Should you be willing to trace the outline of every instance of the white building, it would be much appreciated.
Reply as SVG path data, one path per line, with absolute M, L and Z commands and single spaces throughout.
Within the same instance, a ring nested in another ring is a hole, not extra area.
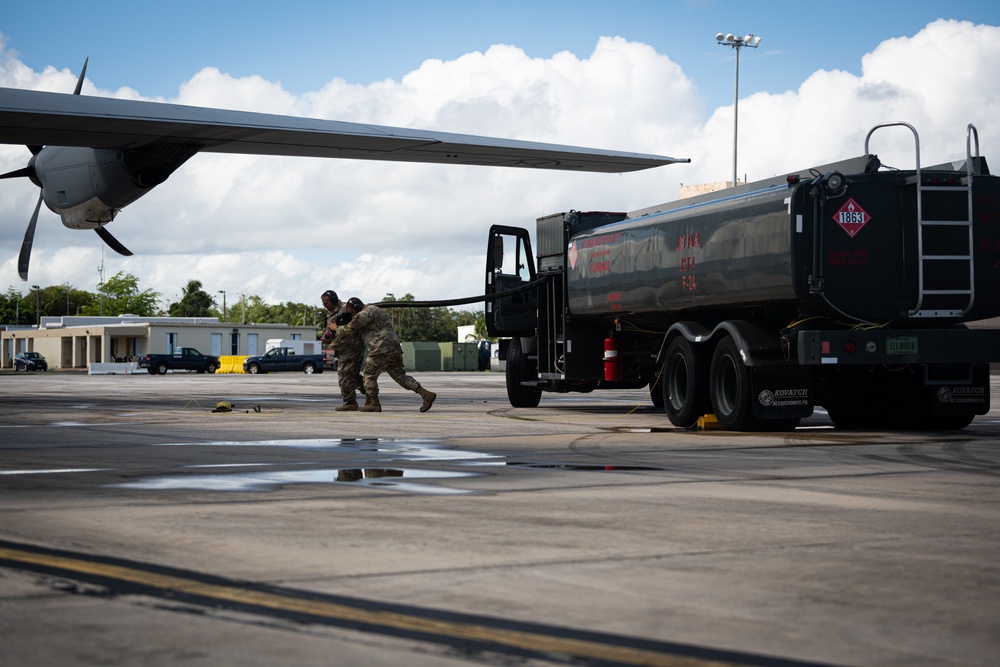
M 266 340 L 274 338 L 316 340 L 316 327 L 278 324 L 247 324 L 219 322 L 217 318 L 181 318 L 123 315 L 116 317 L 87 317 L 83 316 L 43 317 L 39 328 L 9 329 L 0 332 L 0 368 L 11 368 L 13 356 L 22 351 L 36 351 L 46 357 L 50 369 L 86 369 L 90 363 L 105 363 L 130 360 L 149 353 L 172 353 L 180 347 L 193 347 L 205 354 L 220 356 L 264 354 Z

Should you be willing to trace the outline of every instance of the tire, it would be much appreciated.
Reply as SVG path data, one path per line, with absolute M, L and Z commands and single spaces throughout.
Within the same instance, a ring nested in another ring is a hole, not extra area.
M 308 362 L 303 365 L 303 372 L 306 374 L 311 374 L 315 373 L 315 366 L 312 362 Z
M 725 336 L 717 345 L 712 356 L 709 378 L 709 392 L 712 409 L 721 427 L 727 430 L 738 431 L 752 431 L 760 429 L 761 422 L 753 416 L 751 389 L 749 372 L 742 359 L 738 347 L 731 336 Z
M 521 384 L 522 381 L 535 379 L 537 372 L 536 363 L 528 358 L 521 348 L 521 339 L 516 337 L 511 340 L 507 355 L 506 370 L 506 386 L 508 398 L 511 406 L 516 407 L 534 408 L 540 404 L 541 391 Z
M 156 372 L 160 375 L 164 375 L 167 373 L 168 367 L 165 362 L 159 362 L 155 368 Z
M 649 391 L 650 399 L 654 407 L 661 409 L 664 407 L 664 393 L 662 387 L 662 377 L 660 375 L 649 383 Z
M 894 427 L 903 430 L 919 430 L 940 431 L 961 430 L 968 426 L 974 418 L 976 414 L 949 414 L 939 415 L 933 414 L 929 406 L 922 406 L 908 406 L 900 411 L 893 423 Z
M 960 430 L 966 427 L 971 423 L 975 416 L 974 414 L 966 415 L 928 415 L 922 427 L 931 430 Z
M 826 406 L 828 415 L 838 429 L 861 430 L 868 430 L 886 427 L 886 416 L 883 410 L 876 408 L 870 408 L 864 409 L 837 404 Z
M 661 382 L 663 407 L 672 424 L 678 427 L 687 428 L 697 423 L 698 419 L 708 411 L 710 403 L 705 366 L 701 349 L 681 335 L 672 340 L 668 347 L 664 367 L 663 378 Z
M 247 372 L 251 374 L 256 374 L 260 373 L 261 370 L 259 365 L 257 364 L 250 364 L 247 368 Z
M 209 362 L 206 366 L 205 371 L 212 374 L 216 373 L 220 365 L 214 362 Z

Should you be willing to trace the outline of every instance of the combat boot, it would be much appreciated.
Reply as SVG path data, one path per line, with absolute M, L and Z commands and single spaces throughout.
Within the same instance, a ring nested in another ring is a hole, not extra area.
M 437 394 L 421 387 L 415 391 L 423 398 L 423 403 L 420 408 L 420 412 L 425 412 L 430 409 L 437 396 Z
M 356 400 L 352 400 L 347 402 L 342 405 L 335 408 L 335 411 L 356 411 L 360 409 Z
M 366 403 L 358 408 L 360 412 L 380 412 L 382 411 L 378 395 L 370 392 L 366 397 Z

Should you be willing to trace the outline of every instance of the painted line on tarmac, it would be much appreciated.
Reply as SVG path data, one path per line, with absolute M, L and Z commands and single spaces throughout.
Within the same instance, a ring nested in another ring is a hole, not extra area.
M 665 642 L 395 604 L 239 581 L 195 572 L 116 558 L 52 549 L 0 540 L 0 565 L 99 584 L 118 594 L 142 594 L 216 608 L 222 607 L 246 613 L 276 617 L 301 623 L 323 624 L 432 642 L 468 650 L 491 651 L 577 664 L 628 665 L 648 665 L 670 667 L 758 666 L 763 667 L 816 667 L 820 664 Z

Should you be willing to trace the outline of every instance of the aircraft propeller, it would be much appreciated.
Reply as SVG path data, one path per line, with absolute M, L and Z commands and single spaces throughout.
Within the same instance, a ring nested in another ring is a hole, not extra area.
M 25 233 L 18 259 L 18 271 L 21 279 L 27 281 L 29 262 L 38 215 L 43 201 L 43 193 L 40 191 L 37 203 Z M 36 145 L 27 145 L 28 150 L 33 154 L 26 167 L 0 175 L 0 179 L 27 177 L 40 188 L 44 187 L 35 169 L 34 159 L 44 147 Z M 114 251 L 125 256 L 131 256 L 133 253 L 117 240 L 112 234 L 102 227 L 94 229 L 102 240 Z M 73 93 L 80 96 L 89 60 L 89 56 L 85 62 Z

